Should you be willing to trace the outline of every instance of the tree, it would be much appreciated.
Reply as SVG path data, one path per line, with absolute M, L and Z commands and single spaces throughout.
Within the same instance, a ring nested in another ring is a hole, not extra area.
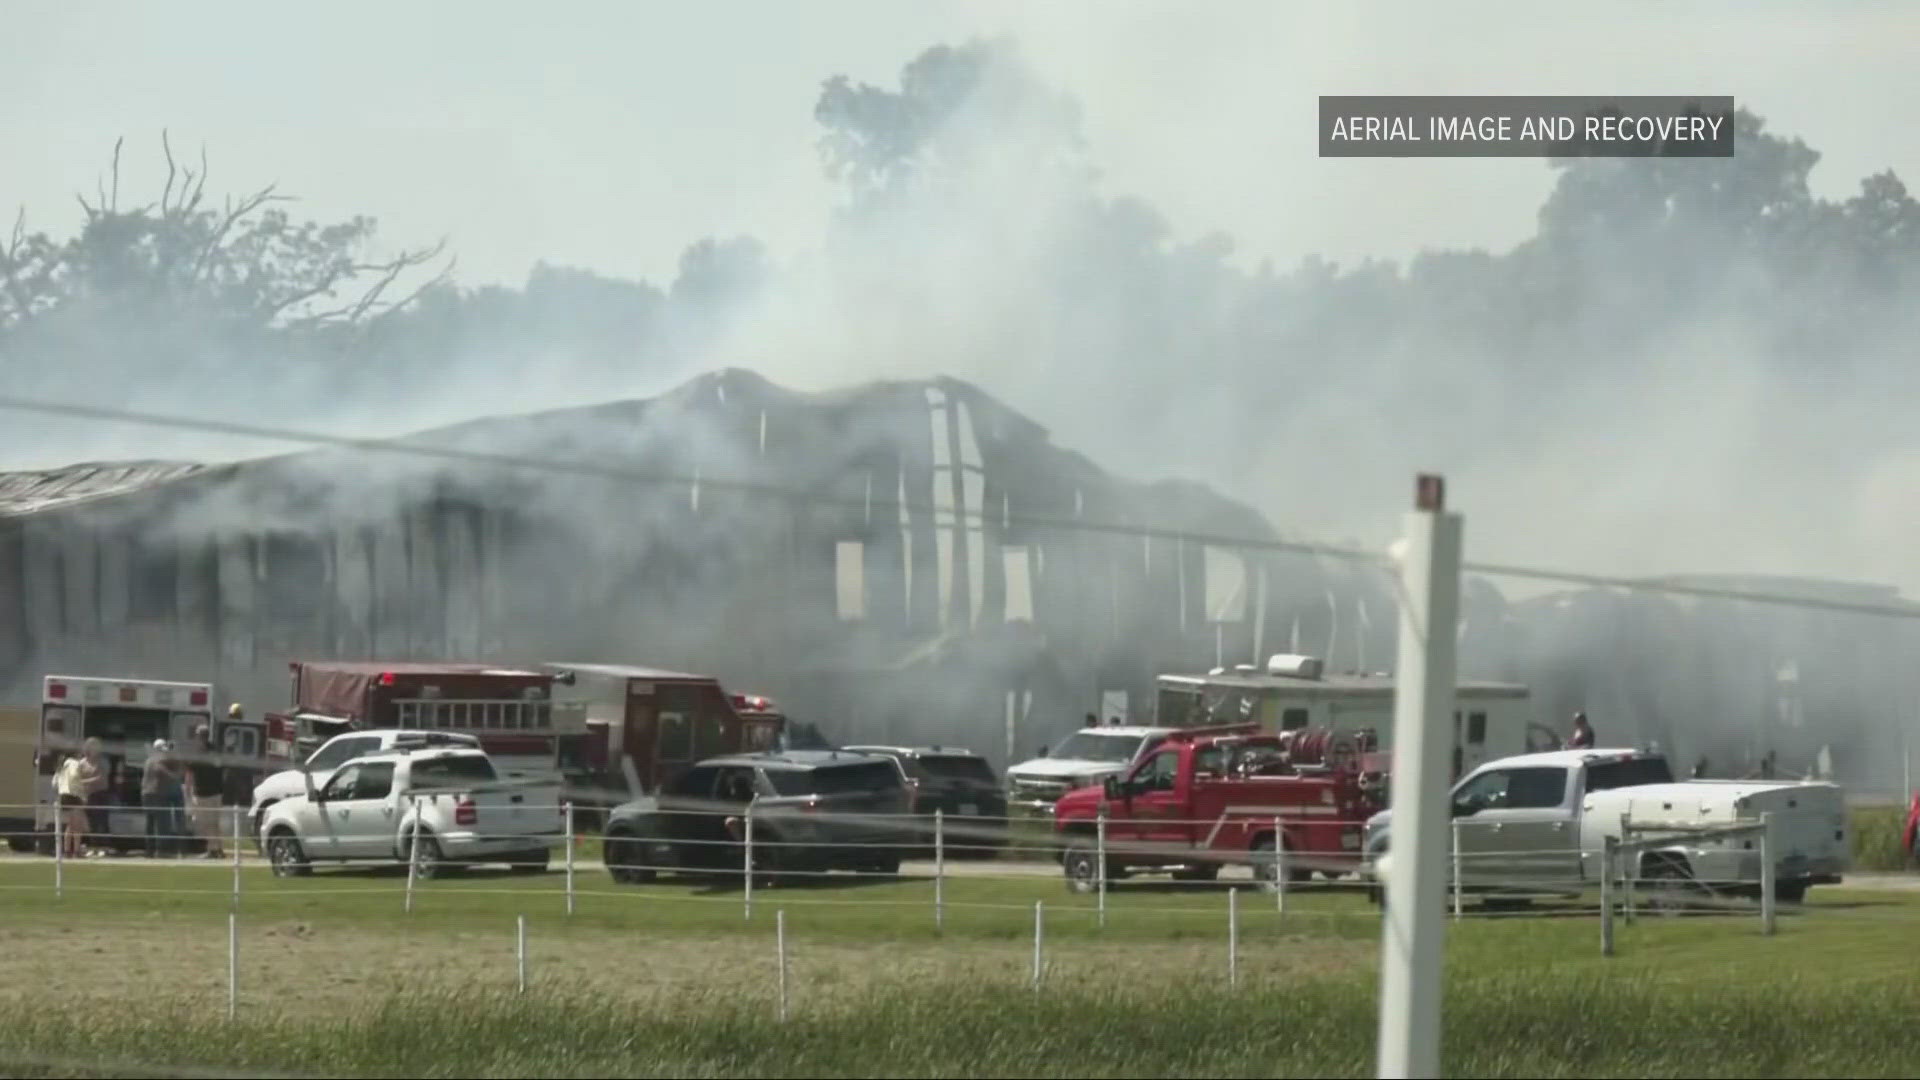
M 407 306 L 449 273 L 451 264 L 423 282 L 402 286 L 409 274 L 440 258 L 446 244 L 403 250 L 387 258 L 365 256 L 375 234 L 375 219 L 361 216 L 330 224 L 296 220 L 280 205 L 291 200 L 273 185 L 213 203 L 206 194 L 209 170 L 204 149 L 196 168 L 179 163 L 164 132 L 161 141 L 168 172 L 157 199 L 126 208 L 121 202 L 121 140 L 115 143 L 110 171 L 92 198 L 76 195 L 84 216 L 77 231 L 64 242 L 28 229 L 23 208 L 0 254 L 0 332 L 15 345 L 59 339 L 63 324 L 114 327 L 140 332 L 173 327 L 256 339 L 263 333 L 294 334 L 352 329 Z

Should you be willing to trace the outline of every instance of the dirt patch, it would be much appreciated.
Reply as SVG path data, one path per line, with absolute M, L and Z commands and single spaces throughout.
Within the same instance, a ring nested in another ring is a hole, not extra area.
M 279 919 L 242 923 L 239 934 L 239 981 L 243 1009 L 348 1009 L 395 991 L 509 989 L 517 982 L 516 942 L 511 924 L 496 933 L 418 926 L 352 927 Z M 10 1004 L 53 994 L 66 1001 L 102 1005 L 157 994 L 207 1009 L 224 1010 L 227 992 L 227 930 L 223 924 L 156 917 L 89 920 L 85 925 L 11 924 L 0 928 L 0 1000 Z M 732 935 L 676 936 L 566 927 L 557 920 L 528 920 L 528 967 L 531 988 L 561 987 L 635 1002 L 698 994 L 774 998 L 778 978 L 773 934 L 759 927 Z M 1028 988 L 1032 975 L 1032 942 L 997 940 L 814 942 L 799 933 L 788 938 L 789 991 L 817 1008 L 886 986 L 951 982 Z M 1218 942 L 1103 942 L 1080 939 L 1049 943 L 1043 960 L 1048 981 L 1148 981 L 1174 973 L 1227 979 L 1226 949 Z M 1248 985 L 1357 973 L 1372 966 L 1371 943 L 1290 938 L 1242 943 L 1238 973 Z

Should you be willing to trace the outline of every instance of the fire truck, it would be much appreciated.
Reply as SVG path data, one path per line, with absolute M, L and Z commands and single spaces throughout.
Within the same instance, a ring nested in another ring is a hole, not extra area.
M 1171 871 L 1177 881 L 1211 881 L 1227 863 L 1249 864 L 1266 888 L 1279 888 L 1283 880 L 1304 881 L 1317 871 L 1329 878 L 1360 871 L 1364 823 L 1385 805 L 1384 755 L 1365 737 L 1323 728 L 1267 733 L 1252 723 L 1173 731 L 1140 755 L 1125 773 L 1107 777 L 1103 787 L 1085 787 L 1064 794 L 1055 805 L 1055 827 L 1067 883 L 1076 892 L 1097 887 L 1104 853 L 1106 880 L 1117 880 L 1136 872 Z
M 1250 665 L 1215 669 L 1204 675 L 1161 675 L 1157 681 L 1157 723 L 1176 728 L 1251 721 L 1267 731 L 1286 732 L 1318 727 L 1356 734 L 1371 732 L 1384 750 L 1391 748 L 1395 683 L 1390 675 L 1375 673 L 1329 674 L 1320 658 L 1285 654 L 1272 657 L 1264 671 Z M 1452 771 L 1456 779 L 1491 759 L 1561 747 L 1559 734 L 1535 721 L 1527 687 L 1518 684 L 1466 681 L 1457 686 Z
M 775 748 L 786 720 L 769 699 L 754 695 L 730 695 L 715 677 L 640 666 L 550 661 L 542 666 L 553 678 L 555 715 L 566 717 L 567 730 L 582 733 L 563 753 L 569 796 L 591 815 L 656 791 L 692 764 L 707 757 Z
M 474 735 L 505 777 L 559 782 L 566 742 L 586 737 L 586 728 L 575 716 L 552 707 L 550 675 L 543 671 L 458 662 L 348 661 L 295 661 L 290 663 L 292 708 L 287 713 L 268 713 L 265 718 L 266 755 L 283 768 L 303 762 L 321 743 L 337 735 L 366 730 L 393 729 L 460 732 Z
M 155 741 L 165 739 L 184 752 L 197 726 L 207 726 L 228 782 L 222 794 L 225 805 L 241 805 L 254 775 L 263 767 L 263 727 L 261 722 L 212 716 L 213 686 L 209 683 L 50 675 L 44 678 L 34 765 L 34 810 L 30 821 L 10 815 L 6 830 L 16 849 L 30 827 L 40 848 L 50 851 L 55 799 L 53 776 L 62 760 L 80 751 L 86 738 L 99 739 L 109 782 L 92 809 L 104 812 L 108 833 L 98 843 L 122 851 L 145 843 L 145 825 L 140 796 L 141 774 Z

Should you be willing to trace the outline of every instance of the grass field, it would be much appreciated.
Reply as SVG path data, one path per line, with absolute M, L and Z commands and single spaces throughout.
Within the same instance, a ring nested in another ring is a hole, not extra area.
M 1240 895 L 1239 986 L 1228 987 L 1225 894 L 1136 882 L 1113 890 L 1104 930 L 1088 897 L 1068 895 L 1057 879 L 949 879 L 944 930 L 934 929 L 931 884 L 912 881 L 760 891 L 749 919 L 737 887 L 673 884 L 617 889 L 599 872 L 580 874 L 575 915 L 567 917 L 558 873 L 537 879 L 479 872 L 422 886 L 411 914 L 403 912 L 404 876 L 333 872 L 290 881 L 247 870 L 240 905 L 239 1021 L 225 1021 L 231 870 L 216 866 L 67 866 L 65 897 L 54 899 L 47 863 L 0 865 L 7 917 L 0 925 L 0 996 L 11 997 L 0 1032 L 0 1073 L 10 1076 L 165 1075 L 167 1069 L 266 1075 L 471 1076 L 1134 1076 L 1371 1075 L 1379 915 L 1357 896 L 1333 892 L 1290 894 L 1283 914 L 1269 895 Z M 1455 1076 L 1906 1076 L 1920 1072 L 1920 990 L 1907 948 L 1920 929 L 1920 894 L 1816 889 L 1808 905 L 1783 911 L 1777 936 L 1765 938 L 1754 916 L 1646 917 L 1618 928 L 1618 956 L 1603 960 L 1592 915 L 1469 918 L 1449 927 L 1446 1069 Z M 791 1018 L 778 1023 L 774 911 L 786 913 Z M 1034 901 L 1046 903 L 1045 979 L 1038 995 L 1031 987 Z M 530 989 L 517 995 L 514 920 L 528 918 Z

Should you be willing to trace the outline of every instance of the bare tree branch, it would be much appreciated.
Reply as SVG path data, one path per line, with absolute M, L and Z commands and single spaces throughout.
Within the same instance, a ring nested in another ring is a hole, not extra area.
M 163 128 L 162 137 L 162 142 L 168 168 L 168 175 L 162 194 L 160 202 L 160 212 L 163 217 L 171 214 L 172 208 L 170 200 L 177 174 L 177 166 L 171 150 L 168 130 Z
M 237 204 L 232 203 L 230 196 L 223 218 L 206 240 L 190 271 L 190 278 L 197 281 L 202 278 L 212 256 L 234 225 L 266 203 L 277 201 L 291 201 L 290 197 L 276 194 L 277 182 L 243 199 Z M 193 204 L 199 203 L 200 195 L 197 190 L 193 197 Z M 204 172 L 200 184 L 204 188 Z
M 191 215 L 198 207 L 204 194 L 205 185 L 210 171 L 208 164 L 205 146 L 203 143 L 201 150 L 201 167 L 197 175 L 197 183 L 181 209 L 182 215 Z M 195 173 L 188 172 L 188 182 L 193 183 Z
M 125 135 L 116 138 L 112 161 L 112 190 L 108 208 L 110 212 L 117 213 L 117 203 L 119 183 L 121 153 Z

